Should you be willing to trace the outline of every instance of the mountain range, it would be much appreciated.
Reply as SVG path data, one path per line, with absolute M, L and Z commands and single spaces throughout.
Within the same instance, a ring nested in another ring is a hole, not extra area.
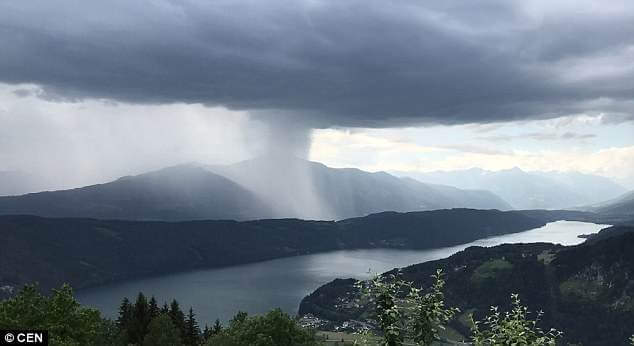
M 518 168 L 496 171 L 489 171 L 477 168 L 467 170 L 449 171 L 438 171 L 425 173 L 417 172 L 393 172 L 398 176 L 407 176 L 426 183 L 451 185 L 463 189 L 481 189 L 490 191 L 499 196 L 516 209 L 563 209 L 593 204 L 612 199 L 626 192 L 626 189 L 610 179 L 596 175 L 584 174 L 576 172 L 526 172 Z
M 133 176 L 127 176 L 107 183 L 66 190 L 48 191 L 18 195 L 22 191 L 36 189 L 35 180 L 24 174 L 0 172 L 0 191 L 14 196 L 0 196 L 0 215 L 25 214 L 53 217 L 85 217 L 107 219 L 154 220 L 176 221 L 182 220 L 221 219 L 245 220 L 292 217 L 304 219 L 338 220 L 386 211 L 400 212 L 456 208 L 512 210 L 517 209 L 571 209 L 595 212 L 619 221 L 634 215 L 634 192 L 624 193 L 625 189 L 606 178 L 587 174 L 552 172 L 543 173 L 527 172 L 517 169 L 494 172 L 475 169 L 461 171 L 422 173 L 404 173 L 368 172 L 352 168 L 331 168 L 322 164 L 296 158 L 268 155 L 230 165 L 183 164 Z
M 452 208 L 467 208 L 509 210 L 511 206 L 493 193 L 480 190 L 464 190 L 447 186 L 426 184 L 407 178 L 399 178 L 384 172 L 370 173 L 355 169 L 334 169 L 318 163 L 294 158 L 261 157 L 226 166 L 209 166 L 198 164 L 185 164 L 134 176 L 124 177 L 111 182 L 74 189 L 33 193 L 19 196 L 0 197 L 0 214 L 27 214 L 51 217 L 86 217 L 108 219 L 154 220 L 232 219 L 239 220 L 288 217 L 329 220 L 361 216 L 383 211 L 413 211 Z

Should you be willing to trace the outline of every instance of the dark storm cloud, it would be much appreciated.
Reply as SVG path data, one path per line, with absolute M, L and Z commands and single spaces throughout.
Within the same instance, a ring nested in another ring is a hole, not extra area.
M 337 126 L 383 127 L 431 123 L 478 123 L 561 116 L 573 113 L 592 112 L 617 115 L 624 120 L 632 120 L 632 108 L 626 102 L 634 97 L 634 69 L 631 60 L 634 54 L 634 12 L 630 2 L 591 3 L 486 1 L 482 2 L 360 1 L 107 1 L 5 1 L 0 4 L 0 81 L 10 83 L 36 83 L 44 88 L 43 98 L 58 99 L 106 98 L 133 103 L 198 103 L 250 110 L 267 118 L 276 113 L 291 114 L 308 127 Z M 610 102 L 591 102 L 599 98 Z

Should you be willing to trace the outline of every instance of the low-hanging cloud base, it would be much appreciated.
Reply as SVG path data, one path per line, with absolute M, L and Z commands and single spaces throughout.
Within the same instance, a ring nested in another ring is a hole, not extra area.
M 518 2 L 495 0 L 483 2 L 355 1 L 300 0 L 296 1 L 122 1 L 60 1 L 8 1 L 0 2 L 0 40 L 4 43 L 0 61 L 0 149 L 1 169 L 20 169 L 54 176 L 61 185 L 95 182 L 184 161 L 227 162 L 270 153 L 314 158 L 327 163 L 371 169 L 458 169 L 473 166 L 495 169 L 517 166 L 531 170 L 581 170 L 630 181 L 632 174 L 631 157 L 634 102 L 634 3 L 628 0 L 604 2 L 535 0 Z M 375 132 L 395 128 L 434 140 L 429 142 L 407 139 L 394 141 L 393 134 Z M 336 139 L 327 132 L 343 128 L 355 128 L 359 136 Z M 552 119 L 562 126 L 555 131 L 531 125 Z M 579 127 L 584 118 L 595 127 Z M 429 130 L 407 130 L 423 126 Z M 323 129 L 311 137 L 313 129 Z

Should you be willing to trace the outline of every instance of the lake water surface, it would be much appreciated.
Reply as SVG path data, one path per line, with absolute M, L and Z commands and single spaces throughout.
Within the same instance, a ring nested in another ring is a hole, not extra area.
M 76 296 L 81 303 L 97 308 L 106 316 L 115 318 L 122 298 L 127 297 L 133 301 L 140 290 L 149 297 L 153 294 L 160 303 L 176 298 L 184 311 L 192 306 L 200 324 L 211 323 L 218 318 L 222 321 L 227 321 L 239 310 L 253 314 L 264 313 L 278 306 L 292 315 L 296 313 L 301 299 L 320 286 L 336 278 L 369 278 L 369 272 L 380 273 L 395 268 L 447 257 L 470 246 L 493 246 L 505 243 L 548 242 L 574 246 L 584 241 L 578 235 L 597 232 L 608 225 L 568 221 L 557 221 L 534 230 L 483 239 L 466 244 L 444 248 L 421 250 L 370 249 L 364 250 L 346 250 L 292 257 L 218 269 L 199 270 L 128 281 L 77 291 Z

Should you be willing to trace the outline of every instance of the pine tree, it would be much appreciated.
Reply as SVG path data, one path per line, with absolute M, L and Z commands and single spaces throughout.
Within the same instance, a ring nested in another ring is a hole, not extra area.
M 219 334 L 221 332 L 223 328 L 221 323 L 219 319 L 216 319 L 212 329 L 211 331 L 213 335 Z
M 132 331 L 130 341 L 138 344 L 142 343 L 146 333 L 147 333 L 147 328 L 150 321 L 149 307 L 146 298 L 142 292 L 139 292 L 136 302 L 134 306 L 132 327 Z
M 181 338 L 185 338 L 186 332 L 185 326 L 186 326 L 184 314 L 180 308 L 179 303 L 174 299 L 170 305 L 170 308 L 168 314 L 173 322 L 175 327 L 180 331 Z
M 186 334 L 184 340 L 186 345 L 194 346 L 198 345 L 200 337 L 200 329 L 197 322 L 195 318 L 195 314 L 193 313 L 193 309 L 190 307 L 186 322 Z
M 205 327 L 202 333 L 203 342 L 204 341 L 206 342 L 212 334 L 212 331 L 206 323 L 205 326 Z
M 157 302 L 154 296 L 152 296 L 149 302 L 149 306 L 148 308 L 150 319 L 151 320 L 155 318 L 160 314 L 160 310 L 157 304 Z
M 132 315 L 134 307 L 130 302 L 128 298 L 124 297 L 120 306 L 119 311 L 119 316 L 116 322 L 122 338 L 124 343 L 127 343 L 131 338 L 131 329 Z
M 126 329 L 128 326 L 131 319 L 132 311 L 132 307 L 128 298 L 126 297 L 124 298 L 123 298 L 122 302 L 119 308 L 119 316 L 116 321 L 119 328 L 122 329 Z

